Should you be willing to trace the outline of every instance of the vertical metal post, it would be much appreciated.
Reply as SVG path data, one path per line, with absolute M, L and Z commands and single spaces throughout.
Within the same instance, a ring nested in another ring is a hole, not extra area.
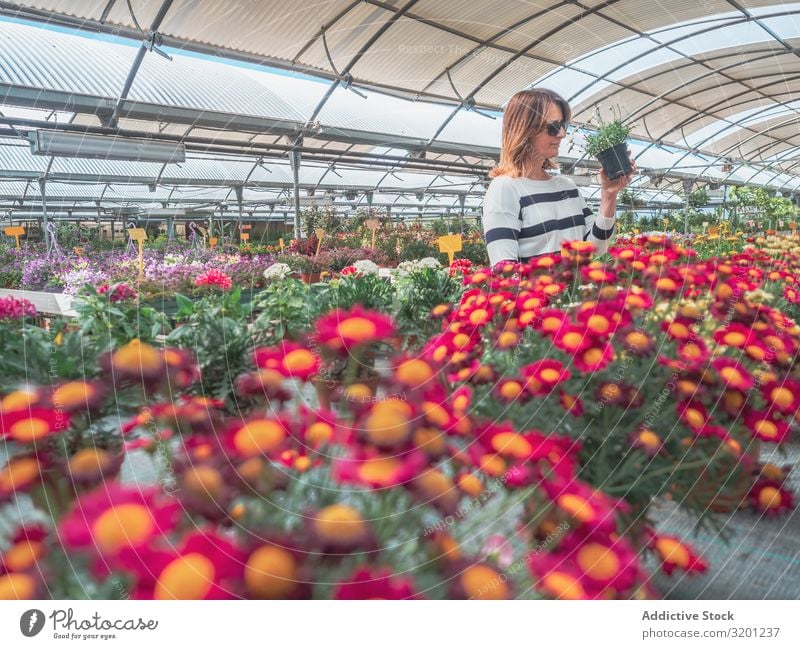
M 299 184 L 299 172 L 302 158 L 302 154 L 299 149 L 295 149 L 290 152 L 290 162 L 293 174 L 293 184 L 294 206 L 295 211 L 294 218 L 294 236 L 297 241 L 301 238 L 300 205 Z M 302 138 L 298 138 L 296 142 L 296 146 L 302 146 Z
M 241 243 L 241 239 L 243 220 L 243 185 L 238 185 L 234 187 L 234 188 L 238 206 L 238 223 L 239 243 Z
M 46 199 L 46 180 L 43 176 L 38 179 L 40 189 L 42 208 L 42 226 L 45 249 L 49 251 L 50 241 L 50 236 L 48 228 L 49 222 Z
M 682 181 L 685 198 L 684 223 L 684 234 L 689 234 L 689 220 L 690 198 L 692 188 L 693 184 L 693 181 L 689 179 L 685 179 Z
M 169 242 L 170 241 L 174 240 L 175 235 L 174 222 L 174 216 L 167 216 L 166 219 L 167 238 Z

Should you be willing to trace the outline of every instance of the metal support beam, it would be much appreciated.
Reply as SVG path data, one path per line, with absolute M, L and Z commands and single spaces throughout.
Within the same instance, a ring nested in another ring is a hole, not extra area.
M 144 40 L 142 42 L 124 84 L 109 121 L 110 126 L 116 126 L 118 121 L 123 103 L 129 92 L 140 67 L 148 50 L 152 50 L 157 44 L 157 30 L 161 24 L 173 1 L 174 0 L 163 0 L 162 4 L 157 13 Z

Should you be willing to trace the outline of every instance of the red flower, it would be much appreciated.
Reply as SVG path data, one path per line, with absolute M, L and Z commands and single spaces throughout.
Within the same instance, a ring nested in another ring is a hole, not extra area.
M 769 409 L 774 409 L 785 414 L 792 414 L 800 408 L 800 382 L 788 378 L 779 383 L 773 381 L 762 386 L 762 394 L 766 402 Z
M 576 368 L 584 372 L 596 372 L 608 366 L 614 360 L 614 350 L 610 343 L 605 343 L 597 342 L 597 343 L 576 353 L 573 359 L 573 363 Z
M 334 599 L 345 600 L 396 600 L 419 599 L 412 582 L 409 578 L 399 577 L 393 574 L 390 568 L 371 568 L 367 566 L 362 566 L 357 569 L 347 582 L 342 582 L 337 585 L 334 595 Z
M 25 444 L 33 443 L 51 436 L 67 428 L 70 423 L 70 416 L 65 412 L 38 407 L 33 407 L 9 412 L 0 413 L 0 434 L 17 442 Z
M 755 410 L 751 410 L 745 414 L 744 422 L 747 427 L 753 432 L 754 436 L 765 441 L 776 443 L 780 443 L 786 440 L 790 433 L 790 429 L 787 423 L 779 419 L 769 412 L 763 412 Z
M 254 353 L 254 362 L 260 368 L 277 370 L 286 377 L 296 377 L 305 381 L 318 372 L 320 365 L 320 359 L 311 351 L 301 344 L 290 342 L 286 342 L 274 347 L 256 349 Z
M 91 381 L 73 380 L 61 384 L 53 388 L 49 400 L 52 407 L 58 410 L 62 409 L 68 412 L 85 411 L 98 407 L 102 402 L 106 392 L 102 383 L 98 381 Z
M 340 275 L 344 276 L 351 275 L 357 275 L 358 273 L 356 267 L 351 265 L 352 266 L 347 266 L 343 268 L 340 272 Z
M 526 386 L 529 392 L 536 396 L 545 396 L 554 390 L 556 386 L 570 379 L 571 375 L 570 371 L 560 361 L 553 359 L 543 359 L 525 366 L 520 369 L 523 376 L 527 378 Z
M 793 495 L 784 485 L 779 482 L 771 480 L 758 480 L 750 490 L 749 497 L 754 507 L 758 510 L 768 515 L 778 515 L 784 512 L 790 511 L 794 508 Z
M 213 268 L 196 277 L 194 284 L 198 287 L 208 286 L 213 287 L 218 287 L 224 291 L 229 290 L 232 286 L 232 279 L 219 269 Z
M 195 531 L 189 534 L 178 548 L 171 547 L 167 550 L 154 547 L 136 549 L 129 547 L 120 553 L 119 563 L 136 578 L 134 599 L 178 600 L 217 600 L 237 597 L 236 587 L 241 582 L 244 571 L 244 552 L 230 541 L 212 532 Z
M 649 545 L 655 552 L 661 564 L 661 568 L 665 574 L 670 575 L 677 569 L 683 570 L 688 574 L 696 574 L 705 572 L 708 566 L 692 549 L 688 544 L 673 536 L 660 535 L 652 534 Z
M 10 458 L 4 465 L 0 466 L 0 503 L 10 499 L 16 495 L 25 491 L 38 483 L 42 468 L 40 461 L 35 456 L 27 455 Z
M 176 526 L 180 505 L 174 500 L 161 499 L 155 488 L 144 489 L 124 487 L 110 482 L 84 495 L 76 502 L 72 510 L 59 522 L 60 538 L 67 548 L 95 548 L 106 557 L 113 557 L 125 548 L 141 548 L 156 538 L 172 530 Z
M 720 345 L 727 345 L 732 347 L 743 348 L 750 344 L 755 340 L 755 338 L 753 330 L 739 323 L 734 322 L 725 327 L 716 330 L 713 334 L 714 340 Z
M 337 309 L 319 318 L 315 323 L 316 341 L 334 351 L 346 354 L 349 349 L 363 345 L 387 339 L 394 335 L 395 329 L 392 318 L 379 312 L 366 310 L 357 305 L 348 311 Z
M 4 551 L 0 552 L 0 575 L 8 573 L 19 573 L 36 570 L 38 562 L 47 554 L 47 548 L 44 541 L 47 535 L 46 530 L 38 523 L 18 528 L 11 537 L 10 544 Z M 0 600 L 4 599 L 0 595 Z
M 745 392 L 750 390 L 754 384 L 753 378 L 747 370 L 741 363 L 729 358 L 716 358 L 711 364 L 727 387 Z

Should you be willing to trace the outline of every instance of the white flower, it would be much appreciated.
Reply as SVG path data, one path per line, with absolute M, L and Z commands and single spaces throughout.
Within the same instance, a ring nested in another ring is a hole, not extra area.
M 442 268 L 442 264 L 436 259 L 432 257 L 427 257 L 421 259 L 417 261 L 418 267 L 420 269 L 424 269 L 428 268 L 437 269 Z
M 360 275 L 379 275 L 380 268 L 377 264 L 370 260 L 359 260 L 354 263 L 353 266 Z
M 263 271 L 263 275 L 266 280 L 271 280 L 284 279 L 292 273 L 291 269 L 286 263 L 274 263 Z

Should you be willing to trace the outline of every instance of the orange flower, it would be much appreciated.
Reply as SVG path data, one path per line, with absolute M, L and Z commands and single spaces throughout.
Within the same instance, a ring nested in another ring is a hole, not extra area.
M 302 345 L 292 342 L 286 342 L 274 347 L 256 349 L 254 353 L 254 362 L 260 368 L 274 370 L 287 377 L 296 377 L 305 381 L 319 371 L 320 360 L 313 352 Z

